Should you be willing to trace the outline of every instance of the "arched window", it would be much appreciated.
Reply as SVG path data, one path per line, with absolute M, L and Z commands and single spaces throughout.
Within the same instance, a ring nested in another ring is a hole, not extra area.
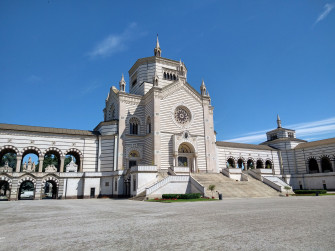
M 317 161 L 315 158 L 310 158 L 308 163 L 309 169 L 309 173 L 319 173 L 319 169 Z
M 151 132 L 151 120 L 150 116 L 148 116 L 146 126 L 147 124 L 147 134 L 150 134 Z
M 244 171 L 245 167 L 244 169 L 244 164 L 243 159 L 238 159 L 237 164 L 237 168 L 243 169 Z
M 233 158 L 229 158 L 227 161 L 227 167 L 230 168 L 235 168 L 235 160 Z
M 272 164 L 270 160 L 266 160 L 265 164 L 265 168 L 268 169 L 272 169 Z
M 176 75 L 174 73 L 173 78 L 173 80 L 176 80 Z
M 139 124 L 140 124 L 138 119 L 134 117 L 130 119 L 129 122 L 130 134 L 134 135 L 138 135 L 139 133 Z
M 333 170 L 332 171 L 332 166 L 329 158 L 327 157 L 322 157 L 321 162 L 321 166 L 322 172 L 332 172 Z
M 247 162 L 247 169 L 254 169 L 254 161 L 251 159 L 250 158 Z
M 164 72 L 164 79 L 168 78 L 167 77 L 166 72 Z
M 261 160 L 257 160 L 256 165 L 256 167 L 257 169 L 264 168 L 263 165 L 263 161 Z

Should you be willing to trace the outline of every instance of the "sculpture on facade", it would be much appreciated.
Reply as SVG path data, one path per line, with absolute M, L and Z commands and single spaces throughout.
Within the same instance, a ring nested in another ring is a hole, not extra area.
M 57 172 L 57 167 L 56 169 L 55 165 L 51 164 L 52 165 L 48 165 L 45 169 L 45 172 Z
M 12 168 L 8 165 L 8 161 L 6 161 L 4 166 L 0 167 L 0 172 L 13 172 L 13 168 Z
M 71 162 L 67 165 L 66 166 L 66 172 L 77 172 L 78 165 L 74 163 L 73 158 L 71 158 Z
M 34 172 L 35 170 L 35 162 L 32 162 L 31 157 L 29 157 L 28 162 L 28 163 L 25 162 L 23 166 L 23 171 L 26 172 Z

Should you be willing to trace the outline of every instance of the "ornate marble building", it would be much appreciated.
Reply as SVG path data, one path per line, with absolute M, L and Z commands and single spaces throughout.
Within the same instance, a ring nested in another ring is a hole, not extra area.
M 259 145 L 222 142 L 216 141 L 213 118 L 213 107 L 204 82 L 201 83 L 200 92 L 196 91 L 187 81 L 187 68 L 183 62 L 164 58 L 157 38 L 154 56 L 138 59 L 129 71 L 129 93 L 126 92 L 126 84 L 123 75 L 119 83 L 119 88 L 111 87 L 105 101 L 104 120 L 91 131 L 4 124 L 0 124 L 0 160 L 9 153 L 16 157 L 16 165 L 11 167 L 6 161 L 0 169 L 0 191 L 2 196 L 13 200 L 27 198 L 41 199 L 47 196 L 54 198 L 62 198 L 115 197 L 143 195 L 149 197 L 158 196 L 164 193 L 206 192 L 206 187 L 201 181 L 201 174 L 215 173 L 245 183 L 252 177 L 278 191 L 288 184 L 294 188 L 312 189 L 319 188 L 335 189 L 335 138 L 312 142 L 297 139 L 294 130 L 282 128 L 280 118 L 277 119 L 277 129 L 267 132 L 267 141 Z M 23 157 L 32 153 L 38 156 L 38 164 L 31 161 L 23 162 Z M 55 156 L 58 164 L 44 165 L 45 156 Z M 65 160 L 68 155 L 72 156 L 71 162 L 65 164 Z

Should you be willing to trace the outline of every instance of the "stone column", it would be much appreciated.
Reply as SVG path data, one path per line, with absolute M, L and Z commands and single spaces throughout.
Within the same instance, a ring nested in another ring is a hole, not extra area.
M 322 172 L 321 159 L 320 159 L 316 162 L 318 162 L 319 173 L 323 173 Z
M 62 156 L 60 158 L 60 172 L 64 172 L 64 164 L 65 158 L 66 157 Z
M 16 160 L 17 158 L 16 168 L 16 172 L 20 172 L 21 167 L 22 157 L 21 155 L 17 155 Z
M 194 155 L 193 160 L 193 173 L 196 173 L 196 158 Z
M 79 172 L 83 172 L 83 157 L 80 162 Z
M 43 167 L 44 157 L 40 157 L 39 160 L 39 168 L 38 172 L 42 172 L 43 171 Z
M 332 172 L 335 172 L 335 157 L 332 162 L 333 162 L 332 165 Z

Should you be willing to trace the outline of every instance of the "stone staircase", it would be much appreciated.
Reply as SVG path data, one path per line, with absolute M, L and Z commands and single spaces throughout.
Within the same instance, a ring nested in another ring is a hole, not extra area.
M 144 201 L 146 197 L 146 191 L 143 191 L 143 192 L 139 194 L 136 196 L 129 198 L 129 200 Z
M 146 190 L 144 190 L 144 191 L 133 197 L 129 198 L 130 200 L 143 201 L 145 200 L 146 196 Z M 164 172 L 158 172 L 157 175 L 157 180 L 153 183 L 157 183 L 165 178 L 169 176 L 168 173 Z M 150 186 L 149 184 L 148 186 Z
M 192 177 L 196 180 L 207 189 L 206 190 L 205 195 L 211 198 L 212 194 L 210 190 L 208 190 L 208 186 L 212 184 L 215 185 L 215 189 L 213 193 L 213 196 L 217 198 L 218 194 L 217 191 L 223 195 L 223 199 L 228 197 L 231 198 L 235 197 L 239 198 L 254 197 L 275 197 L 281 194 L 275 190 L 262 182 L 253 178 L 249 175 L 245 174 L 248 176 L 248 181 L 238 181 L 231 179 L 227 177 L 222 174 L 210 174 L 204 173 L 206 174 L 192 174 Z

